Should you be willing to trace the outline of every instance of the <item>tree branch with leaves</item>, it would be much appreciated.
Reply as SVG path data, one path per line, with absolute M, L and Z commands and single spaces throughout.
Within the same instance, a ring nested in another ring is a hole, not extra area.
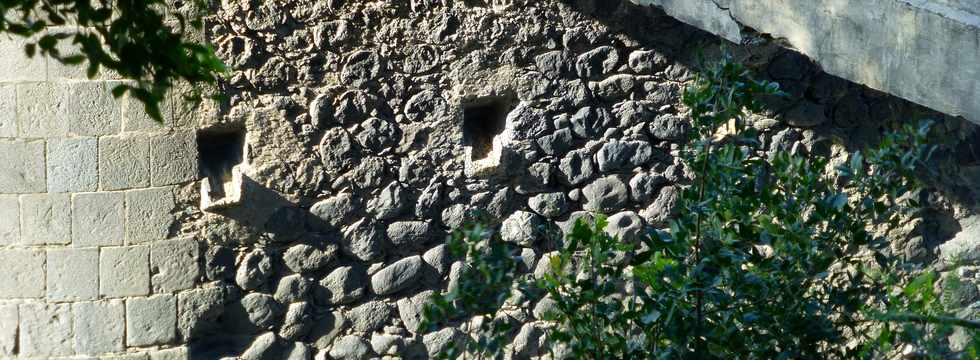
M 148 115 L 160 123 L 163 119 L 161 105 L 169 92 L 179 82 L 185 82 L 195 87 L 186 97 L 187 101 L 200 102 L 203 92 L 199 85 L 214 83 L 227 69 L 209 45 L 191 40 L 193 34 L 203 32 L 203 21 L 210 4 L 205 0 L 189 0 L 178 10 L 174 3 L 157 0 L 0 0 L 0 32 L 26 38 L 28 42 L 24 50 L 28 56 L 46 56 L 67 65 L 87 66 L 87 77 L 94 78 L 103 68 L 133 82 L 116 85 L 112 90 L 113 96 L 120 97 L 127 93 L 142 102 Z M 78 53 L 64 54 L 58 45 L 64 42 L 78 48 Z M 53 26 L 75 26 L 75 32 L 52 32 L 47 29 Z

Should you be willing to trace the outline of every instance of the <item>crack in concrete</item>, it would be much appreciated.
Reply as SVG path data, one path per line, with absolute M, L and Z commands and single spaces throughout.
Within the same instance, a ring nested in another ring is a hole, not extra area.
M 727 13 L 729 19 L 735 23 L 739 27 L 739 32 L 738 36 L 742 39 L 741 45 L 750 45 L 754 42 L 765 41 L 771 41 L 783 47 L 796 51 L 799 51 L 784 37 L 777 37 L 770 33 L 760 31 L 752 27 L 743 24 L 732 12 L 731 6 L 727 7 L 723 6 L 718 0 L 708 0 L 720 10 Z
M 751 30 L 754 32 L 758 32 L 745 25 L 735 17 L 731 10 L 731 6 L 727 7 L 723 6 L 718 0 L 709 0 L 709 2 L 713 4 L 720 10 L 727 14 L 728 18 L 738 26 L 739 30 L 739 34 L 737 34 L 744 44 L 747 39 L 743 34 L 745 29 Z

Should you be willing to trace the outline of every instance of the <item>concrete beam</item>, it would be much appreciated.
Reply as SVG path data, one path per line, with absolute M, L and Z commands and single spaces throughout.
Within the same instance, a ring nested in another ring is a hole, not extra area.
M 975 123 L 980 123 L 980 2 L 973 0 L 630 0 L 637 4 L 658 6 L 671 16 L 733 42 L 740 43 L 746 30 L 767 34 L 781 40 L 812 59 L 828 73 L 886 92 L 951 115 L 963 117 Z

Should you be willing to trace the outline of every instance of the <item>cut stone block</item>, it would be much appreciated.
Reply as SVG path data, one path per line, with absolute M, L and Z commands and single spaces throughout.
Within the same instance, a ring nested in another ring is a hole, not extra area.
M 88 249 L 77 249 L 70 248 L 66 249 L 47 249 L 47 301 L 74 301 L 95 300 L 98 296 L 98 272 L 99 250 L 94 248 Z
M 122 245 L 125 234 L 125 197 L 123 192 L 102 192 L 98 193 L 89 193 L 73 194 L 72 199 L 72 245 L 76 247 Z
M 9 356 L 13 356 L 16 348 L 17 340 L 17 331 L 19 320 L 17 304 L 0 304 L 0 357 Z
M 27 138 L 62 137 L 68 133 L 69 122 L 64 119 L 65 107 L 71 100 L 67 98 L 67 87 L 62 84 L 41 82 L 43 83 L 26 83 L 17 85 L 17 99 L 21 99 L 17 104 L 17 123 L 19 136 Z
M 98 187 L 98 143 L 96 138 L 67 138 L 65 139 L 50 139 L 47 143 L 47 153 L 46 157 L 47 167 L 47 191 L 53 193 L 64 192 L 75 192 L 96 191 Z
M 153 186 L 170 185 L 192 181 L 198 178 L 198 157 L 196 133 L 192 131 L 180 131 L 170 134 L 162 135 L 151 138 L 150 145 L 151 182 Z
M 220 316 L 224 313 L 226 298 L 224 290 L 217 287 L 207 287 L 183 291 L 178 294 L 178 314 L 177 323 L 178 339 L 185 342 L 189 341 L 203 334 L 220 329 L 218 322 Z
M 166 239 L 175 219 L 171 212 L 175 206 L 173 187 L 163 187 L 129 191 L 125 192 L 126 202 L 126 230 L 125 234 L 128 245 Z
M 47 58 L 47 76 L 48 80 L 53 82 L 61 80 L 89 80 L 87 64 L 63 64 L 54 59 Z M 59 52 L 61 56 L 72 56 L 81 54 L 81 47 L 72 43 L 72 38 L 69 38 L 59 41 L 55 47 Z M 63 26 L 50 26 L 45 30 L 50 34 L 65 34 L 73 36 L 82 29 L 86 29 L 70 25 L 71 19 L 69 23 Z M 104 67 L 100 67 L 99 71 L 95 74 L 94 79 L 105 79 L 120 78 L 117 73 Z
M 100 258 L 100 295 L 105 297 L 145 296 L 149 294 L 150 275 L 149 270 L 149 248 L 145 246 L 131 246 L 127 247 L 107 247 L 101 249 Z
M 153 270 L 151 281 L 153 293 L 167 293 L 192 288 L 200 276 L 200 267 L 198 262 L 199 252 L 199 243 L 190 238 L 182 238 L 173 240 L 152 243 L 150 251 L 150 263 Z
M 122 101 L 122 105 L 123 131 L 128 132 L 137 131 L 146 133 L 151 132 L 165 132 L 170 130 L 173 119 L 173 111 L 169 100 L 164 100 L 160 105 L 161 116 L 163 117 L 162 122 L 157 122 L 148 115 L 145 109 L 144 103 L 130 96 L 126 96 Z
M 27 57 L 24 51 L 24 46 L 31 41 L 36 41 L 36 39 L 26 39 L 15 36 L 7 36 L 0 39 L 0 53 L 4 54 L 0 59 L 0 69 L 4 69 L 0 74 L 0 81 L 44 81 L 46 78 L 46 59 L 42 56 L 36 55 L 32 58 Z
M 146 137 L 123 135 L 121 136 L 108 136 L 99 138 L 99 162 L 100 190 L 116 190 L 148 187 L 149 183 L 149 143 Z
M 125 311 L 124 303 L 120 300 L 107 300 L 92 302 L 80 302 L 72 304 L 74 335 L 73 343 L 77 354 L 96 355 L 124 350 L 123 338 L 125 331 L 124 323 Z M 51 334 L 57 336 L 61 334 Z
M 167 344 L 176 340 L 176 300 L 175 296 L 168 294 L 142 298 L 131 298 L 126 301 L 126 345 L 131 346 L 145 346 Z
M 38 193 L 45 192 L 46 187 L 45 178 L 45 165 L 44 142 L 40 141 L 0 141 L 0 193 Z
M 18 197 L 15 195 L 0 195 L 0 246 L 17 244 L 20 240 L 20 213 Z
M 60 80 L 88 80 L 87 71 L 88 66 L 84 63 L 75 65 L 63 64 L 54 59 L 47 59 L 48 80 L 54 82 Z M 72 44 L 70 38 L 58 42 L 55 47 L 62 56 L 72 56 L 81 54 L 79 46 Z M 59 34 L 74 35 L 77 31 L 78 27 L 66 26 L 52 26 L 47 28 L 48 34 Z
M 44 304 L 30 303 L 19 305 L 19 312 L 20 325 L 19 334 L 19 356 L 27 358 L 49 358 L 55 356 L 68 356 L 74 354 L 73 346 L 73 336 L 71 312 L 69 304 Z
M 110 135 L 119 133 L 121 129 L 121 106 L 112 95 L 108 83 L 104 81 L 83 81 L 68 83 L 68 95 L 71 101 L 66 103 L 65 119 L 61 121 L 69 121 L 69 133 L 74 135 L 89 136 Z
M 168 95 L 168 99 L 171 105 L 172 113 L 171 123 L 173 128 L 178 129 L 199 129 L 200 125 L 206 122 L 219 117 L 218 111 L 221 107 L 218 100 L 212 99 L 206 97 L 200 102 L 196 104 L 190 101 L 184 101 L 185 97 L 189 95 L 193 95 L 194 86 L 184 82 L 176 83 L 172 90 Z
M 16 87 L 11 84 L 0 85 L 0 138 L 17 137 L 16 109 Z
M 45 292 L 44 284 L 45 280 L 45 255 L 42 250 L 24 249 L 9 249 L 0 251 L 0 264 L 4 264 L 0 269 L 0 298 L 39 298 L 44 296 Z
M 71 241 L 70 231 L 71 227 L 70 206 L 70 197 L 66 194 L 35 194 L 19 196 L 21 221 L 21 244 L 28 245 L 63 244 L 67 244 Z

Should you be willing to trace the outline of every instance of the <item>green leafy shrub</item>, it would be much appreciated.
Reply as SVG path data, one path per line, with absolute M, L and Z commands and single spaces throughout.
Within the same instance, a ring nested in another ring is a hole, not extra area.
M 865 276 L 863 268 L 871 257 L 882 267 L 887 266 L 886 240 L 872 232 L 885 233 L 899 226 L 916 204 L 914 170 L 933 151 L 925 142 L 929 124 L 887 134 L 878 148 L 852 154 L 849 163 L 831 170 L 827 159 L 781 149 L 766 149 L 746 119 L 747 112 L 761 111 L 760 97 L 779 94 L 776 84 L 753 80 L 745 68 L 727 59 L 710 68 L 684 93 L 683 103 L 690 108 L 694 131 L 681 157 L 695 177 L 680 197 L 680 211 L 667 233 L 651 241 L 652 262 L 637 264 L 637 277 L 648 288 L 650 310 L 662 314 L 663 320 L 651 324 L 656 330 L 652 343 L 673 356 L 707 358 L 797 358 L 850 357 L 852 349 L 836 346 L 863 332 L 860 310 L 878 295 L 879 288 Z
M 563 241 L 559 255 L 545 259 L 549 271 L 536 277 L 520 274 L 516 265 L 507 265 L 515 251 L 484 227 L 471 227 L 454 235 L 453 251 L 469 265 L 458 286 L 434 297 L 425 314 L 430 329 L 473 315 L 489 319 L 444 355 L 450 359 L 466 353 L 483 358 L 502 358 L 514 326 L 500 315 L 509 303 L 545 296 L 552 300 L 547 336 L 557 357 L 592 359 L 675 358 L 714 359 L 882 358 L 896 352 L 895 344 L 911 344 L 935 354 L 955 328 L 974 324 L 950 316 L 933 292 L 933 279 L 925 275 L 903 286 L 883 235 L 916 217 L 918 184 L 914 175 L 934 150 L 928 143 L 929 123 L 903 127 L 884 136 L 879 146 L 852 154 L 847 162 L 833 167 L 828 159 L 807 155 L 804 149 L 767 148 L 748 119 L 748 114 L 762 110 L 761 98 L 781 95 L 777 84 L 753 79 L 746 68 L 727 57 L 705 69 L 683 96 L 694 128 L 680 156 L 692 177 L 680 195 L 677 214 L 666 231 L 659 231 L 637 244 L 626 244 L 604 233 L 605 220 L 600 215 L 592 225 L 579 220 Z
M 882 274 L 882 283 L 895 285 L 890 287 L 893 291 L 885 296 L 883 307 L 867 309 L 867 318 L 875 320 L 879 327 L 872 338 L 864 345 L 864 356 L 869 357 L 883 357 L 891 353 L 900 352 L 906 356 L 922 359 L 937 359 L 953 358 L 956 350 L 961 354 L 960 358 L 975 359 L 980 358 L 980 322 L 960 318 L 953 312 L 961 308 L 955 298 L 961 284 L 957 276 L 948 276 L 945 280 L 944 291 L 937 291 L 937 273 L 927 270 L 901 285 L 901 281 L 892 274 Z M 961 344 L 950 344 L 950 338 L 959 337 Z
M 458 283 L 451 284 L 445 293 L 433 297 L 424 309 L 421 329 L 434 330 L 447 320 L 469 317 L 487 320 L 481 322 L 469 331 L 478 334 L 478 340 L 450 346 L 443 355 L 446 358 L 455 358 L 464 353 L 488 356 L 502 352 L 507 339 L 503 335 L 513 331 L 513 324 L 495 316 L 511 295 L 511 289 L 517 280 L 518 267 L 511 254 L 512 249 L 487 227 L 479 224 L 467 224 L 461 229 L 454 232 L 447 243 L 450 254 L 457 258 L 466 260 L 466 265 L 461 270 Z

